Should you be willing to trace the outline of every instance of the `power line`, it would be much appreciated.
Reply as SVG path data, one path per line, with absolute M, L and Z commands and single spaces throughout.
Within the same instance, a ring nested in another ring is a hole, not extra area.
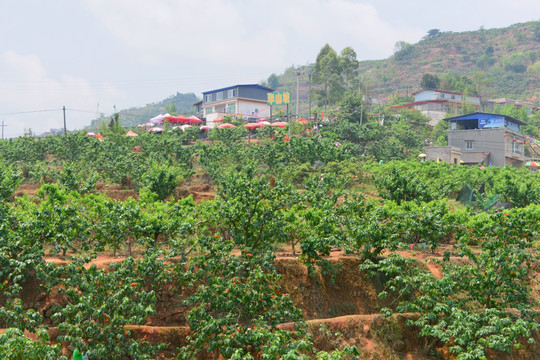
M 61 111 L 62 109 L 58 108 L 60 109 L 55 109 L 37 110 L 26 111 L 7 113 L 0 113 L 0 116 L 14 115 L 31 113 L 48 112 L 57 111 Z

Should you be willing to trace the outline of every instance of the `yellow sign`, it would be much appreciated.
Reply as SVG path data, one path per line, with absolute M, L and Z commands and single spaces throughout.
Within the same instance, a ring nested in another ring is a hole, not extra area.
M 289 104 L 290 102 L 290 93 L 289 91 L 285 91 L 283 92 L 278 92 L 268 93 L 267 96 L 267 101 L 268 105 L 276 105 Z

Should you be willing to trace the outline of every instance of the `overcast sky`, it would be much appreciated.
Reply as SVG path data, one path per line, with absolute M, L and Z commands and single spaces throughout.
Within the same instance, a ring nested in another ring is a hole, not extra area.
M 455 0 L 447 2 L 428 0 L 117 0 L 0 0 L 0 124 L 5 121 L 4 137 L 18 137 L 28 128 L 38 134 L 53 128 L 63 128 L 62 106 L 66 106 L 67 129 L 79 129 L 89 124 L 98 112 L 109 116 L 115 111 L 160 101 L 177 93 L 195 92 L 199 97 L 203 91 L 236 84 L 258 83 L 273 73 L 281 74 L 290 65 L 305 65 L 313 62 L 320 49 L 328 42 L 338 53 L 348 45 L 355 50 L 360 60 L 381 59 L 391 56 L 396 41 L 418 42 L 431 28 L 456 32 L 503 27 L 516 23 L 540 19 L 540 0 Z

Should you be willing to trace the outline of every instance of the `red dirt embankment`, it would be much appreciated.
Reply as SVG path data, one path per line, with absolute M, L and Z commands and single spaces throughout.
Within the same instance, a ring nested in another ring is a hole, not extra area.
M 331 259 L 335 272 L 333 277 L 323 275 L 319 269 L 311 272 L 295 258 L 290 256 L 282 256 L 276 259 L 275 265 L 282 277 L 281 283 L 283 291 L 290 294 L 293 301 L 303 312 L 317 349 L 322 350 L 333 350 L 343 344 L 354 345 L 360 349 L 362 359 L 436 359 L 424 353 L 425 339 L 418 336 L 418 329 L 406 325 L 407 320 L 415 314 L 398 314 L 386 319 L 378 311 L 383 307 L 391 307 L 394 300 L 391 295 L 386 299 L 382 300 L 377 297 L 383 286 L 382 279 L 368 278 L 358 270 L 359 260 L 353 257 L 345 257 L 334 253 Z M 184 296 L 165 291 L 158 294 L 157 314 L 148 318 L 144 326 L 130 326 L 136 337 L 155 342 L 159 341 L 167 344 L 167 348 L 160 355 L 159 359 L 174 359 L 178 349 L 185 344 L 189 329 L 185 318 L 188 310 L 182 303 Z M 63 296 L 54 291 L 47 293 L 40 291 L 37 281 L 31 279 L 24 287 L 22 295 L 24 304 L 37 310 L 46 318 L 45 322 L 50 324 L 51 307 L 65 303 Z M 540 349 L 525 343 L 525 350 L 510 355 L 498 354 L 493 359 L 540 359 Z M 102 268 L 123 259 L 101 256 L 94 261 Z M 440 275 L 440 269 L 422 260 L 419 265 L 430 269 L 436 275 Z M 452 359 L 446 348 L 440 348 L 444 359 Z M 51 334 L 53 341 L 58 332 L 52 327 Z M 429 258 L 431 254 L 421 253 L 415 256 Z M 47 259 L 59 264 L 64 261 L 57 259 Z M 293 324 L 282 324 L 285 329 Z

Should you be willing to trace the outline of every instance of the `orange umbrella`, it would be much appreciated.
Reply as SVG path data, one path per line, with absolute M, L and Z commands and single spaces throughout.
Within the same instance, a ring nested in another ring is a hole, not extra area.
M 271 126 L 276 127 L 285 127 L 289 124 L 286 122 L 274 122 L 276 123 L 272 123 Z
M 225 118 L 225 116 L 221 116 L 221 117 L 213 121 L 214 122 L 222 122 Z
M 304 118 L 301 118 L 297 119 L 297 121 L 298 122 L 305 125 L 308 124 L 308 120 Z
M 218 129 L 229 128 L 234 128 L 237 127 L 232 124 L 228 123 L 224 123 L 222 124 L 217 126 Z
M 138 136 L 138 134 L 130 130 L 123 136 L 134 137 Z
M 246 129 L 251 130 L 264 127 L 264 124 L 260 123 L 247 123 L 249 124 L 245 124 L 244 127 Z

